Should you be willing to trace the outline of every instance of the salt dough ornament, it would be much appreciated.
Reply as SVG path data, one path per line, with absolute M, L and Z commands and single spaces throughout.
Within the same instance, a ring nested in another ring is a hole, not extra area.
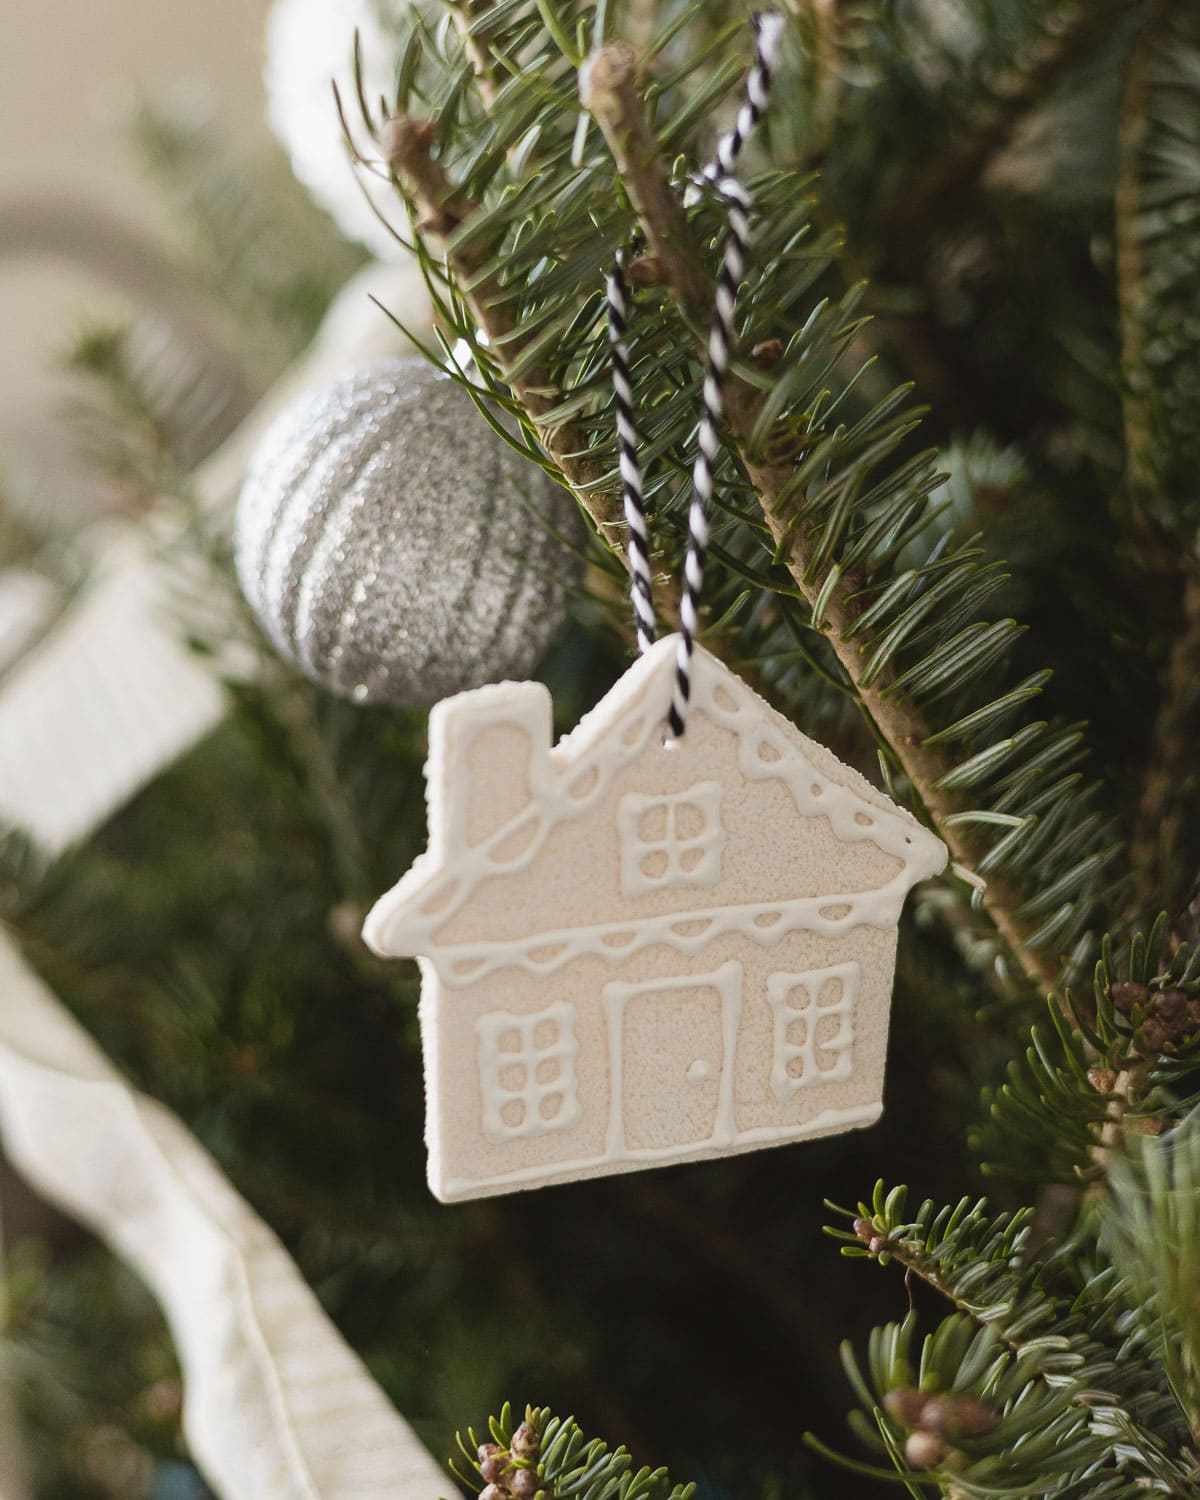
M 910 886 L 945 867 L 943 843 L 828 750 L 807 738 L 708 652 L 696 647 L 686 736 L 663 744 L 675 676 L 678 636 L 655 643 L 568 736 L 551 748 L 551 695 L 540 683 L 503 683 L 456 695 L 432 709 L 427 777 L 430 848 L 369 914 L 363 936 L 378 955 L 420 957 L 430 1186 L 446 1202 L 670 1163 L 707 1159 L 870 1125 L 880 1114 L 898 919 Z

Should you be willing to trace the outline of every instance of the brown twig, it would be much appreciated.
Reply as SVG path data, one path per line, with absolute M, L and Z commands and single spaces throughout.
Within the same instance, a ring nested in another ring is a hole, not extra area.
M 1194 797 L 1196 786 L 1197 733 L 1200 729 L 1200 578 L 1193 558 L 1192 569 L 1184 579 L 1178 627 L 1162 676 L 1159 707 L 1150 748 L 1150 758 L 1137 809 L 1130 850 L 1135 876 L 1135 897 L 1139 911 L 1148 915 L 1159 908 L 1175 912 L 1189 895 L 1183 884 L 1192 872 L 1178 868 L 1183 794 L 1189 787 Z
M 616 39 L 593 51 L 579 72 L 580 101 L 598 122 L 618 161 L 622 180 L 644 230 L 648 253 L 657 260 L 663 277 L 675 300 L 695 316 L 707 316 L 712 297 L 712 285 L 695 258 L 684 210 L 660 160 L 657 143 L 645 117 L 638 88 L 636 53 L 627 43 Z
M 848 599 L 848 586 L 836 587 L 824 603 L 823 619 L 814 622 L 823 630 L 864 707 L 921 798 L 927 812 L 955 863 L 971 869 L 981 856 L 971 840 L 952 819 L 971 805 L 964 794 L 941 790 L 938 784 L 950 768 L 937 750 L 927 744 L 931 731 L 921 715 L 900 696 L 888 696 L 894 675 L 886 670 L 870 683 L 863 682 L 866 647 L 852 635 L 858 613 Z M 751 434 L 764 398 L 750 386 L 740 385 L 729 404 L 729 420 L 743 463 L 761 500 L 767 525 L 800 592 L 815 607 L 819 590 L 807 576 L 808 557 L 817 538 L 793 528 L 788 514 L 791 471 L 759 464 L 751 455 Z M 1009 883 L 991 876 L 982 892 L 982 906 L 1031 983 L 1046 992 L 1056 987 L 1060 966 L 1051 958 L 1026 947 L 1024 930 L 1016 914 L 1022 899 Z
M 473 33 L 471 28 L 476 16 L 473 0 L 449 0 L 451 10 L 465 52 L 472 66 L 480 96 L 489 111 L 494 107 L 499 87 L 493 59 L 487 48 Z
M 1179 599 L 1172 620 L 1173 639 L 1162 669 L 1157 713 L 1130 846 L 1137 910 L 1148 917 L 1158 909 L 1176 910 L 1188 896 L 1181 884 L 1195 872 L 1178 870 L 1182 792 L 1195 778 L 1195 748 L 1200 729 L 1200 561 L 1189 548 L 1169 545 L 1147 515 L 1146 499 L 1156 486 L 1152 448 L 1151 382 L 1143 362 L 1147 328 L 1144 300 L 1145 260 L 1139 222 L 1142 212 L 1151 73 L 1172 8 L 1161 0 L 1150 4 L 1129 57 L 1119 119 L 1117 180 L 1114 207 L 1127 489 L 1132 522 L 1139 532 L 1139 563 L 1156 578 L 1156 589 Z
M 596 60 L 611 55 L 618 44 L 610 43 L 591 59 L 589 82 L 580 92 L 604 134 L 622 179 L 640 183 L 635 202 L 648 244 L 673 247 L 678 271 L 667 278 L 671 294 L 691 316 L 707 312 L 713 300 L 713 283 L 693 269 L 698 258 L 679 242 L 681 210 L 656 154 L 630 69 L 623 66 L 596 69 Z M 823 628 L 860 701 L 915 788 L 954 861 L 970 869 L 980 857 L 970 840 L 951 819 L 969 806 L 962 794 L 940 790 L 939 783 L 950 768 L 928 743 L 930 729 L 912 706 L 887 692 L 892 678 L 885 672 L 868 684 L 863 677 L 865 647 L 852 637 L 857 613 L 849 602 L 850 588 L 842 585 L 824 601 L 822 618 L 813 622 Z M 814 537 L 793 522 L 794 471 L 790 464 L 768 462 L 759 455 L 752 437 L 766 396 L 759 389 L 731 374 L 726 389 L 726 418 L 744 467 L 758 495 L 768 528 L 801 594 L 815 607 L 819 590 L 807 573 Z M 1059 965 L 1051 959 L 1025 947 L 1025 933 L 1016 914 L 1021 898 L 1006 882 L 991 878 L 982 894 L 983 905 L 999 934 L 1032 984 L 1041 989 L 1052 990 L 1059 979 Z

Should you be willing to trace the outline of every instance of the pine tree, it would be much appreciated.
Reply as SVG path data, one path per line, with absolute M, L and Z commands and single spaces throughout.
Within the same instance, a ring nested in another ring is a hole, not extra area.
M 1196 398 L 1200 380 L 1200 14 L 1184 0 L 793 0 L 770 111 L 743 162 L 755 229 L 737 317 L 705 600 L 704 640 L 795 721 L 871 774 L 948 844 L 952 870 L 921 892 L 903 928 L 884 1124 L 855 1138 L 446 1210 L 422 1188 L 414 974 L 365 955 L 355 918 L 421 848 L 421 716 L 333 702 L 263 654 L 228 723 L 84 848 L 45 871 L 12 846 L 4 909 L 31 957 L 138 1082 L 180 1111 L 287 1242 L 350 1340 L 437 1447 L 461 1427 L 464 1481 L 502 1496 L 683 1497 L 694 1483 L 723 1494 L 861 1494 L 898 1474 L 910 1493 L 1099 1500 L 1194 1493 L 1200 1481 L 1197 1316 L 1200 1032 L 1198 740 L 1200 661 Z M 507 439 L 573 491 L 593 525 L 588 596 L 545 668 L 565 725 L 619 674 L 632 649 L 603 278 L 619 249 L 631 257 L 630 373 L 639 398 L 658 601 L 677 609 L 699 377 L 728 216 L 711 184 L 687 191 L 739 89 L 753 42 L 744 14 L 721 5 L 442 0 L 402 22 L 393 96 L 339 101 L 360 169 L 395 194 L 394 230 L 425 270 L 446 346 L 465 339 L 489 400 L 514 419 Z M 153 428 L 146 486 L 158 484 L 172 437 Z M 232 598 L 222 540 L 196 536 Z M 99 374 L 111 393 L 118 358 L 107 344 Z M 482 1446 L 469 1428 L 496 1410 Z

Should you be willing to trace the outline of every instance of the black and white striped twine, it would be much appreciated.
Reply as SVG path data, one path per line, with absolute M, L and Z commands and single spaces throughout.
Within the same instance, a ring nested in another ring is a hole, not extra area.
M 670 739 L 679 739 L 685 732 L 695 638 L 699 629 L 699 602 L 709 541 L 709 511 L 714 489 L 714 467 L 720 448 L 718 429 L 723 410 L 722 387 L 731 356 L 735 296 L 744 271 L 750 235 L 750 196 L 734 174 L 738 156 L 766 107 L 783 24 L 782 16 L 769 15 L 755 18 L 756 49 L 742 104 L 732 129 L 719 141 L 714 161 L 698 175 L 698 180 L 721 195 L 728 205 L 728 234 L 714 300 L 702 392 L 697 454 L 693 467 L 693 495 L 689 511 L 676 673 L 668 719 Z M 639 650 L 644 653 L 653 644 L 655 630 L 647 524 L 626 335 L 628 309 L 622 259 L 618 254 L 606 283 L 620 472 L 625 515 L 629 530 L 628 560 Z
M 639 456 L 639 440 L 634 415 L 634 402 L 625 337 L 627 322 L 626 287 L 622 254 L 618 252 L 607 280 L 607 305 L 620 473 L 622 481 L 624 512 L 628 528 L 628 562 L 630 577 L 630 593 L 634 611 L 639 652 L 647 652 L 655 639 L 655 619 L 652 599 L 648 533 Z

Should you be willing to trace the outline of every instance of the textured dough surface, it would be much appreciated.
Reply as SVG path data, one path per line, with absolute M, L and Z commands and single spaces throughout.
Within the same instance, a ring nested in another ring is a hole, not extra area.
M 364 936 L 381 955 L 420 955 L 431 1187 L 444 1200 L 471 1197 L 678 1161 L 704 1159 L 870 1124 L 880 1113 L 898 919 L 908 889 L 946 864 L 942 843 L 870 784 L 802 734 L 706 651 L 695 658 L 692 709 L 682 741 L 663 744 L 676 641 L 659 641 L 557 747 L 550 748 L 550 694 L 538 683 L 507 683 L 459 695 L 437 706 L 430 720 L 429 850 L 369 914 Z

